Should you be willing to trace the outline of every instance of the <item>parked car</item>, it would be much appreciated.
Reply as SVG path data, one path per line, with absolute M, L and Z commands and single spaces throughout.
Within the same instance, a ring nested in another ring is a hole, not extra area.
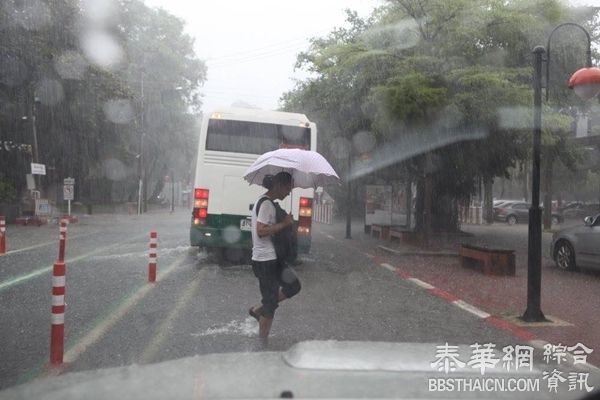
M 586 204 L 579 202 L 574 202 L 562 208 L 561 210 L 565 218 L 582 218 L 590 215 L 594 215 L 600 211 L 597 204 Z
M 525 202 L 508 202 L 502 204 L 499 206 L 494 208 L 494 219 L 502 222 L 506 222 L 510 225 L 513 225 L 517 223 L 524 223 L 528 222 L 530 204 Z M 564 221 L 561 213 L 556 212 L 552 212 L 552 224 L 556 225 Z
M 518 202 L 523 200 L 519 200 L 501 199 L 497 199 L 493 201 L 493 207 L 497 207 L 503 204 L 511 202 Z
M 580 225 L 573 227 L 564 229 L 554 234 L 551 243 L 551 255 L 558 268 L 565 270 L 572 270 L 578 267 L 600 268 L 600 213 L 593 216 L 587 216 L 584 220 L 584 225 Z
M 498 200 L 500 201 L 496 201 L 493 203 L 493 207 L 494 219 L 499 209 L 503 207 L 508 207 L 510 204 L 523 202 L 522 201 L 516 200 Z

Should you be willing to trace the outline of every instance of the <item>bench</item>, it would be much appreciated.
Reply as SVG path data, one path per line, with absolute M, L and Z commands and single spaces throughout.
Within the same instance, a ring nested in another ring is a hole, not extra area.
M 371 229 L 371 236 L 375 236 L 375 233 L 378 233 L 378 237 L 385 240 L 389 239 L 390 230 L 390 226 L 386 225 L 376 224 L 372 224 Z
M 462 267 L 471 267 L 476 263 L 482 266 L 482 272 L 487 275 L 506 275 L 515 276 L 515 254 L 514 250 L 494 249 L 465 244 L 461 244 L 459 254 Z
M 417 245 L 420 241 L 420 237 L 419 233 L 412 230 L 405 229 L 398 227 L 392 227 L 389 232 L 389 239 L 391 243 L 395 238 L 402 242 L 413 245 Z
M 400 230 L 392 228 L 391 230 L 390 228 L 389 237 L 390 241 L 393 241 L 394 238 L 396 238 L 400 241 L 402 241 L 404 236 L 404 232 Z

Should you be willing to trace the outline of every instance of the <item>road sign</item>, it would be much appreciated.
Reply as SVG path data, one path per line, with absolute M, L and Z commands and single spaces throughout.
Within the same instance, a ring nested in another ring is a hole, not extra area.
M 32 163 L 31 164 L 31 170 L 33 175 L 46 175 L 46 167 L 44 164 Z
M 73 178 L 65 178 L 63 181 L 64 185 L 74 185 L 75 183 L 75 179 Z
M 47 216 L 51 214 L 51 207 L 49 203 L 48 199 L 36 199 L 35 202 L 35 215 L 38 216 Z
M 26 174 L 27 189 L 30 190 L 35 190 L 36 188 L 35 182 L 34 178 L 32 174 Z
M 74 186 L 72 185 L 64 185 L 63 188 L 63 196 L 64 200 L 74 200 Z

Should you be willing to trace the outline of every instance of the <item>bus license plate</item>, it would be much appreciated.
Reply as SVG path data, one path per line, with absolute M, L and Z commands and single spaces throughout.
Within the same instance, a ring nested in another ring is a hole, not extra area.
M 243 219 L 241 220 L 240 221 L 240 230 L 245 231 L 251 231 L 251 220 L 249 219 Z

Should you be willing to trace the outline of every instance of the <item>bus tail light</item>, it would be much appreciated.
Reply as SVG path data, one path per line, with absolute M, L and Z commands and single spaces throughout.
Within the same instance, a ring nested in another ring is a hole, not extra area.
M 305 197 L 300 197 L 299 209 L 298 228 L 298 234 L 306 235 L 310 235 L 311 228 L 312 222 L 312 199 Z
M 197 188 L 194 191 L 194 210 L 193 208 L 194 225 L 205 225 L 208 214 L 207 209 L 208 209 L 209 189 Z

